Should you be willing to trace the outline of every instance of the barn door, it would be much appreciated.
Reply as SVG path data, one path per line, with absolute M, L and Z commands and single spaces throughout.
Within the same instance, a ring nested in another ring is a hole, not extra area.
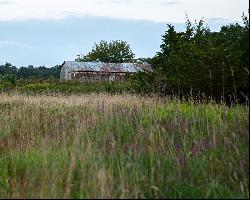
M 109 81 L 115 81 L 115 74 L 114 73 L 110 73 L 109 77 Z

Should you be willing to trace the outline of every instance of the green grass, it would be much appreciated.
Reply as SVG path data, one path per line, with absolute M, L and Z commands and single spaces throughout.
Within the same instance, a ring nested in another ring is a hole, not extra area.
M 42 95 L 34 96 L 0 94 L 0 198 L 249 198 L 249 108 L 244 106 L 237 106 L 229 108 L 219 104 L 196 104 L 192 102 L 181 103 L 177 100 L 156 99 L 129 95 L 107 95 L 103 94 L 95 95 L 46 96 Z

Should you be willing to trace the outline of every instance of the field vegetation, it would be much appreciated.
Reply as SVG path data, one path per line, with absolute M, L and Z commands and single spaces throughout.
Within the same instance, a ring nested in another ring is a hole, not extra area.
M 15 85 L 11 88 L 5 87 L 3 91 L 23 93 L 24 94 L 35 94 L 33 95 L 40 94 L 60 94 L 65 95 L 74 94 L 105 93 L 119 94 L 120 93 L 132 92 L 133 90 L 130 82 L 106 82 L 90 83 L 92 82 L 86 83 L 82 83 L 77 81 L 73 82 L 68 81 L 62 82 L 61 82 L 57 80 L 32 80 L 28 81 L 22 80 L 24 81 L 17 81 Z
M 202 19 L 193 25 L 187 18 L 186 30 L 179 32 L 170 24 L 162 38 L 161 50 L 152 58 L 144 58 L 136 59 L 128 43 L 122 41 L 102 42 L 98 44 L 86 55 L 80 54 L 75 61 L 102 62 L 122 62 L 151 63 L 153 70 L 149 72 L 138 72 L 124 83 L 110 82 L 88 83 L 59 81 L 60 65 L 49 69 L 44 66 L 36 68 L 32 66 L 18 68 L 8 63 L 0 66 L 0 198 L 249 198 L 249 17 L 243 14 L 243 23 L 223 26 L 219 32 L 211 32 Z
M 11 94 L 1 93 L 0 98 L 0 198 L 199 198 L 249 198 L 249 111 L 247 106 L 237 105 L 229 108 L 222 104 L 196 102 L 192 100 L 184 102 L 177 99 L 146 97 L 125 94 L 115 95 L 107 94 L 63 95 L 33 95 Z

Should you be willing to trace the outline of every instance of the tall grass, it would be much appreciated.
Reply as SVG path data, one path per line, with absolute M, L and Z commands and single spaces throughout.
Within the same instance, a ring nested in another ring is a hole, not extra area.
M 99 94 L 60 96 L 33 96 L 0 94 L 0 198 L 249 198 L 249 111 L 247 106 L 236 106 L 229 108 L 223 105 L 188 102 L 183 103 L 176 100 L 150 98 L 127 95 L 111 95 Z

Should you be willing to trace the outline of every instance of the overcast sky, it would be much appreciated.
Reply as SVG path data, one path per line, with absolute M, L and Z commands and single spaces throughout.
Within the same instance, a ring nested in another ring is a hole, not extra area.
M 183 22 L 185 19 L 185 12 L 192 18 L 223 18 L 233 20 L 240 20 L 240 13 L 248 7 L 248 0 L 0 0 L 0 20 L 14 20 L 37 19 L 61 19 L 70 15 L 83 16 L 89 15 L 90 16 L 101 16 L 119 18 L 138 19 L 149 20 L 159 22 Z
M 31 64 L 38 65 L 54 65 L 68 59 L 74 59 L 78 53 L 84 53 L 88 51 L 94 43 L 104 39 L 123 39 L 128 41 L 134 49 L 138 57 L 144 57 L 153 56 L 158 49 L 161 42 L 161 36 L 164 32 L 166 27 L 166 23 L 172 23 L 177 25 L 181 30 L 181 24 L 184 25 L 186 13 L 191 20 L 205 18 L 212 29 L 216 29 L 219 25 L 237 21 L 241 21 L 242 11 L 247 12 L 249 5 L 248 0 L 0 0 L 0 64 L 7 61 L 19 66 Z

